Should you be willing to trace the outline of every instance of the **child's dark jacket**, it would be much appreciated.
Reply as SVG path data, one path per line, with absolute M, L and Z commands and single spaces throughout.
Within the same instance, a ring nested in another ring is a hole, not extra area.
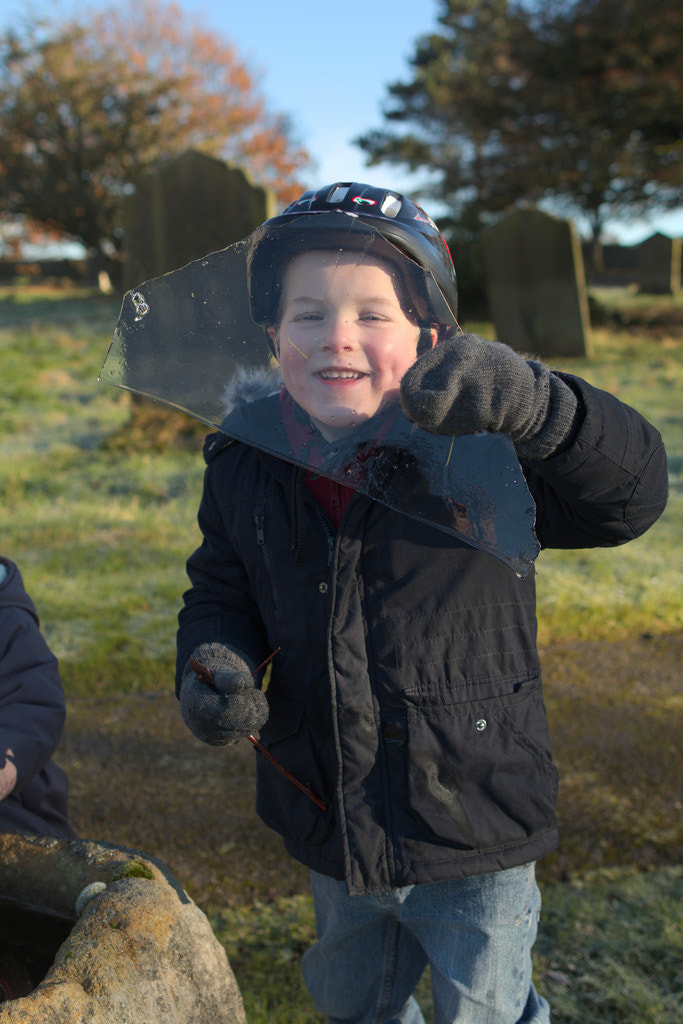
M 75 836 L 67 818 L 67 779 L 65 773 L 50 759 L 60 739 L 65 718 L 65 702 L 56 658 L 49 649 L 41 633 L 35 606 L 26 591 L 18 567 L 6 558 L 0 558 L 8 574 L 0 583 L 0 766 L 9 755 L 17 768 L 17 781 L 13 791 L 0 801 L 0 831 L 13 831 L 69 837 Z
M 557 844 L 555 812 L 557 773 L 552 762 L 536 646 L 534 573 L 522 581 L 502 561 L 356 493 L 335 534 L 321 508 L 305 489 L 301 514 L 306 518 L 304 563 L 295 567 L 292 550 L 292 465 L 218 434 L 207 439 L 205 487 L 199 517 L 204 542 L 187 562 L 191 584 L 179 617 L 178 678 L 194 649 L 202 642 L 224 641 L 259 663 L 278 647 L 267 694 L 271 713 L 260 737 L 282 764 L 330 804 L 325 814 L 259 754 L 257 810 L 265 822 L 283 835 L 289 852 L 315 870 L 345 880 L 351 895 L 503 869 L 540 858 Z M 580 394 L 586 415 L 570 448 L 547 461 L 523 466 L 537 507 L 536 530 L 541 546 L 571 548 L 618 545 L 644 532 L 658 518 L 666 502 L 666 462 L 660 436 L 639 414 L 577 378 L 563 377 Z

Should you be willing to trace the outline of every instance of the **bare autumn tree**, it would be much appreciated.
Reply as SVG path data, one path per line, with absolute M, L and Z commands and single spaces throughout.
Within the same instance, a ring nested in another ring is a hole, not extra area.
M 295 141 L 288 116 L 270 110 L 246 64 L 228 42 L 191 21 L 176 4 L 158 0 L 131 0 L 123 6 L 89 13 L 79 20 L 24 25 L 0 35 L 0 214 L 20 214 L 81 240 L 90 251 L 115 260 L 121 247 L 120 200 L 146 170 L 192 147 L 235 163 L 286 202 L 303 190 L 298 176 L 310 163 L 309 154 Z

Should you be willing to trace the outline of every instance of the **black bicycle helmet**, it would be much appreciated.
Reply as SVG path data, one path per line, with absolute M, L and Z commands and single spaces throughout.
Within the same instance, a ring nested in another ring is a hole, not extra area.
M 390 259 L 395 247 L 426 273 L 413 275 L 411 293 L 415 300 L 417 318 L 426 324 L 435 318 L 435 310 L 443 310 L 445 304 L 455 320 L 457 316 L 457 288 L 456 273 L 446 242 L 431 218 L 413 201 L 397 192 L 355 182 L 339 182 L 306 192 L 279 215 L 267 221 L 254 233 L 248 258 L 248 268 L 251 314 L 256 323 L 266 327 L 276 322 L 281 293 L 283 265 L 296 254 L 316 248 L 362 249 L 375 252 L 380 248 L 382 257 Z M 391 244 L 383 247 L 381 239 Z

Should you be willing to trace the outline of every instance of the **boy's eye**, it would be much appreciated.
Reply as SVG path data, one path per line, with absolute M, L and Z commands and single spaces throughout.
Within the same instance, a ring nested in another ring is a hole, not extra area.
M 349 323 L 355 322 L 366 323 L 389 323 L 393 319 L 390 314 L 371 309 L 359 309 L 344 315 L 344 319 Z M 285 318 L 294 323 L 316 323 L 324 321 L 331 317 L 336 320 L 336 314 L 325 310 L 307 309 L 292 310 L 290 315 Z

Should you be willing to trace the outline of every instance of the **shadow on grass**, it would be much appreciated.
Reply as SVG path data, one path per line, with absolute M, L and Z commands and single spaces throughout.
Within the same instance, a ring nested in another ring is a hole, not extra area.
M 683 635 L 670 635 L 619 644 L 599 643 L 557 645 L 542 651 L 545 694 L 555 758 L 561 774 L 558 813 L 561 840 L 559 849 L 539 865 L 539 878 L 550 880 L 565 879 L 580 871 L 626 863 L 640 867 L 679 862 L 682 853 L 681 804 L 683 794 L 680 788 L 682 756 L 680 745 L 681 699 L 680 685 L 683 674 Z
M 131 846 L 163 860 L 200 906 L 236 907 L 251 901 L 263 902 L 308 892 L 308 872 L 286 854 L 279 838 L 262 824 L 254 812 L 254 762 L 257 755 L 247 740 L 226 749 L 202 745 L 185 728 L 172 692 L 101 697 L 74 697 L 69 700 L 67 724 L 57 759 L 70 775 L 72 820 L 80 836 Z M 664 636 L 627 644 L 594 643 L 552 647 L 542 652 L 546 695 L 556 760 L 561 774 L 559 809 L 561 848 L 538 865 L 541 881 L 562 881 L 585 869 L 630 863 L 642 867 L 677 862 L 681 856 L 679 715 L 683 636 Z
M 561 848 L 538 865 L 544 905 L 534 959 L 536 985 L 551 1003 L 554 1024 L 676 1024 L 680 1018 L 681 934 L 677 899 L 681 889 L 681 854 L 678 729 L 683 636 L 665 636 L 624 644 L 593 643 L 555 646 L 542 651 L 546 694 L 556 759 L 562 775 L 559 803 Z M 323 1024 L 304 986 L 299 965 L 302 954 L 314 940 L 315 930 L 307 871 L 285 853 L 279 838 L 259 822 L 254 811 L 254 750 L 246 741 L 229 748 L 211 748 L 196 741 L 185 729 L 173 694 L 73 697 L 59 760 L 70 773 L 74 824 L 83 836 L 118 843 L 158 857 L 176 874 L 196 902 L 206 911 L 235 971 L 251 1024 Z M 433 1018 L 428 971 L 416 990 L 427 1021 Z
M 228 748 L 215 748 L 200 743 L 188 731 L 181 718 L 177 701 L 172 694 L 126 694 L 118 697 L 76 697 L 68 703 L 67 727 L 57 759 L 69 773 L 71 816 L 75 829 L 84 838 L 105 840 L 157 856 L 170 868 L 197 903 L 235 906 L 256 900 L 265 901 L 305 890 L 308 874 L 283 851 L 279 838 L 258 821 L 254 809 L 254 750 L 247 741 Z

